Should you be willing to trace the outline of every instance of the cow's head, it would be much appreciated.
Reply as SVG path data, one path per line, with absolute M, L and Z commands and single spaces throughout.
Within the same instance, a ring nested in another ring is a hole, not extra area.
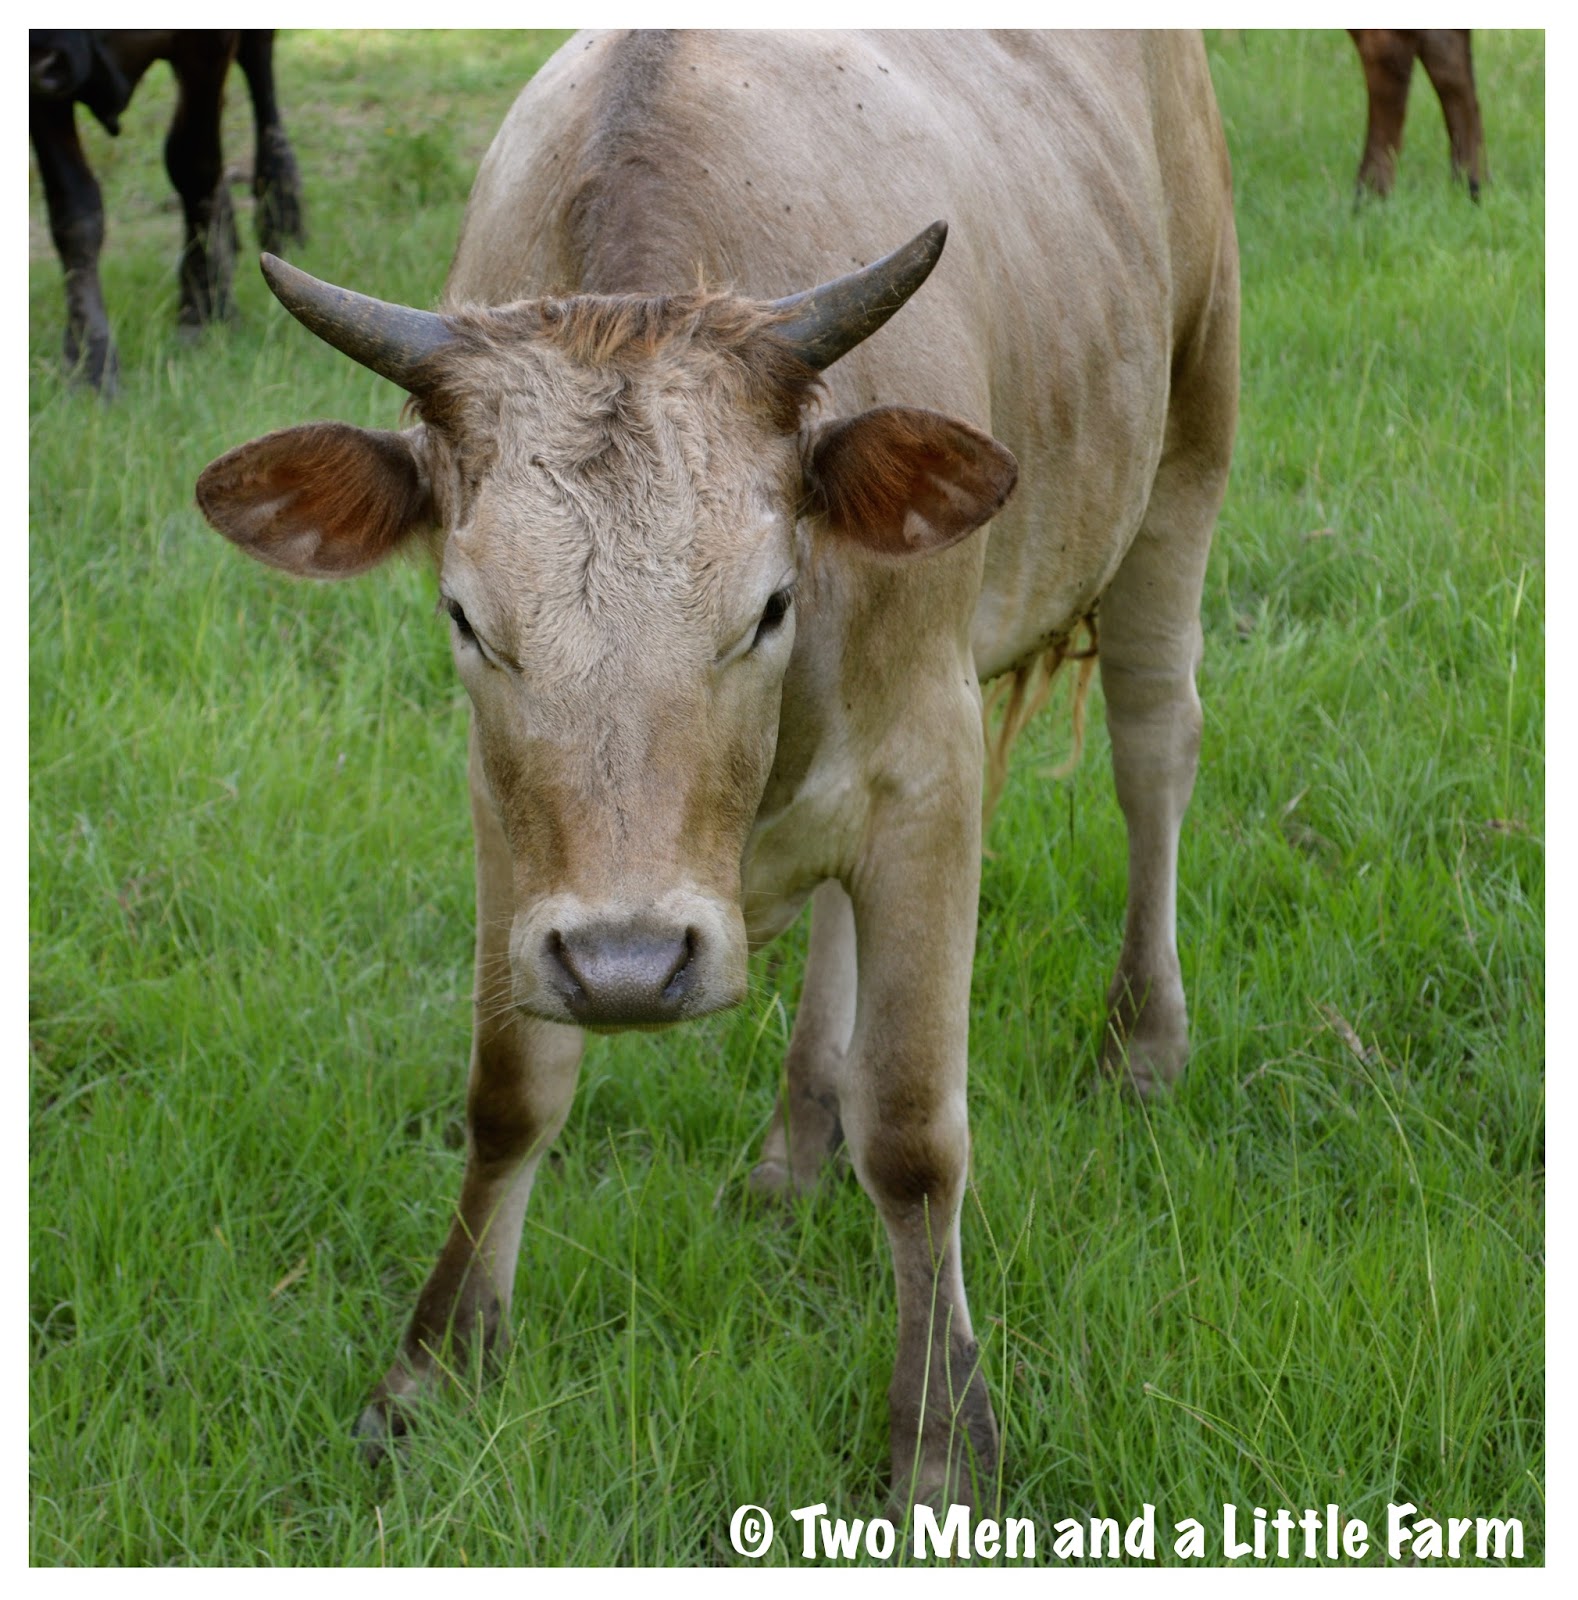
M 816 539 L 856 540 L 896 558 L 946 548 L 994 515 L 1014 486 L 1013 456 L 975 428 L 930 412 L 892 406 L 815 425 L 807 414 L 819 371 L 878 328 L 926 278 L 944 242 L 940 223 L 892 256 L 842 280 L 772 304 L 713 294 L 546 299 L 438 316 L 348 294 L 266 257 L 263 268 L 280 300 L 314 333 L 408 389 L 418 423 L 398 434 L 320 422 L 271 434 L 220 457 L 199 478 L 196 497 L 209 521 L 253 556 L 302 576 L 343 577 L 368 569 L 408 540 L 426 541 L 435 559 L 458 671 L 470 695 L 487 784 L 512 851 L 514 915 L 510 944 L 514 1001 L 537 1017 L 601 1027 L 666 1023 L 724 1008 L 744 995 L 747 948 L 740 903 L 742 854 L 773 764 L 784 679 L 796 638 L 795 587 Z
M 129 103 L 133 86 L 127 79 L 104 35 L 90 30 L 30 29 L 30 96 L 37 101 L 71 102 L 76 99 L 88 107 L 111 135 L 119 134 L 119 116 Z

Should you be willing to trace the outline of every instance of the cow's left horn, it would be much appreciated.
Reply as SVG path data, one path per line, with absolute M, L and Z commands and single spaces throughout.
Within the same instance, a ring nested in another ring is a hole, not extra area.
M 280 303 L 311 332 L 353 359 L 411 392 L 422 359 L 451 341 L 455 337 L 439 315 L 362 295 L 317 279 L 273 255 L 265 253 L 260 257 L 263 275 Z
M 947 224 L 939 220 L 894 252 L 853 273 L 773 303 L 774 309 L 792 314 L 774 330 L 790 342 L 811 366 L 823 370 L 880 328 L 922 284 L 935 266 L 947 237 Z

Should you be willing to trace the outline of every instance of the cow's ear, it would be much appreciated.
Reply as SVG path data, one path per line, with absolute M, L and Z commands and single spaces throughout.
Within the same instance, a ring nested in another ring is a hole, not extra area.
M 421 452 L 422 429 L 401 433 L 367 430 L 340 423 L 319 422 L 271 433 L 233 450 L 209 464 L 195 485 L 198 505 L 211 524 L 255 558 L 298 575 L 319 578 L 348 577 L 367 570 L 389 555 L 411 533 L 431 526 L 434 512 Z
M 963 422 L 931 411 L 894 406 L 878 408 L 816 428 L 810 438 L 805 469 L 812 508 L 832 531 L 894 556 L 935 551 L 957 542 L 997 513 L 1015 486 L 1018 468 L 1014 456 L 996 440 Z

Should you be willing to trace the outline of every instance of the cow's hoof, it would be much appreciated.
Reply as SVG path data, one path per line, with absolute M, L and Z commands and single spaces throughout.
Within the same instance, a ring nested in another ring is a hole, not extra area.
M 1116 1078 L 1125 1090 L 1148 1102 L 1161 1094 L 1182 1075 L 1188 1056 L 1188 1022 L 1183 990 L 1176 971 L 1142 984 L 1119 973 L 1109 988 L 1107 1030 L 1102 1059 L 1103 1072 Z
M 797 1201 L 816 1192 L 821 1185 L 822 1171 L 808 1179 L 797 1177 L 790 1166 L 781 1160 L 766 1158 L 758 1162 L 748 1175 L 746 1183 L 747 1198 L 757 1205 L 788 1210 Z
M 238 319 L 235 303 L 227 299 L 220 301 L 211 301 L 200 304 L 185 304 L 179 310 L 177 320 L 177 337 L 183 344 L 191 345 L 200 341 L 208 328 L 217 325 L 234 324 Z
M 387 1398 L 379 1398 L 372 1401 L 364 1408 L 353 1429 L 359 1452 L 367 1466 L 376 1468 L 393 1456 L 409 1433 L 409 1420 L 403 1408 Z
M 64 353 L 64 364 L 68 380 L 92 387 L 104 401 L 114 399 L 119 391 L 119 367 L 117 349 L 108 337 L 89 336 L 84 347 L 68 333 Z
M 747 1190 L 753 1198 L 768 1200 L 779 1200 L 789 1198 L 796 1192 L 793 1177 L 786 1163 L 773 1159 L 763 1159 L 751 1170 L 747 1178 Z
M 956 1475 L 951 1479 L 939 1476 L 926 1477 L 915 1484 L 912 1494 L 907 1487 L 903 1496 L 896 1491 L 890 1496 L 885 1515 L 895 1528 L 900 1530 L 903 1545 L 913 1546 L 915 1509 L 924 1505 L 930 1510 L 939 1525 L 944 1524 L 953 1506 L 957 1504 L 967 1506 L 973 1518 L 978 1503 L 967 1476 L 963 1479 Z
M 1166 1093 L 1182 1074 L 1187 1058 L 1187 1041 L 1160 1040 L 1148 1041 L 1141 1038 L 1120 1039 L 1110 1036 L 1102 1061 L 1102 1072 L 1117 1079 L 1124 1089 L 1146 1102 L 1157 1100 Z
M 747 1178 L 747 1191 L 753 1199 L 785 1204 L 814 1194 L 830 1182 L 842 1178 L 849 1166 L 847 1150 L 842 1147 L 829 1152 L 809 1175 L 797 1175 L 788 1163 L 775 1157 L 765 1157 L 752 1168 Z

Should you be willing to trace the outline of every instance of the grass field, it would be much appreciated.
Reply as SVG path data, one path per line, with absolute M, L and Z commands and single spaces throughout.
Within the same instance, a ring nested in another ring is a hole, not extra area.
M 238 322 L 186 348 L 174 336 L 176 236 L 159 156 L 169 89 L 158 68 L 115 141 L 90 138 L 108 205 L 105 290 L 122 355 L 123 399 L 107 408 L 60 379 L 61 292 L 34 177 L 30 315 L 30 1552 L 35 1563 L 732 1563 L 727 1518 L 741 1501 L 869 1516 L 882 1508 L 893 1307 L 885 1238 L 853 1179 L 780 1220 L 735 1203 L 768 1116 L 802 970 L 800 933 L 764 956 L 746 1009 L 679 1034 L 595 1043 L 572 1118 L 532 1200 L 507 1371 L 436 1400 L 403 1461 L 370 1473 L 348 1432 L 440 1243 L 460 1178 L 472 919 L 463 696 L 426 572 L 400 566 L 347 586 L 294 585 L 248 562 L 200 524 L 191 485 L 211 456 L 262 431 L 319 416 L 390 427 L 400 396 L 296 328 L 243 267 Z M 1056 1519 L 1157 1511 L 1159 1527 L 1201 1517 L 1217 1560 L 1222 1506 L 1325 1507 L 1384 1528 L 1389 1501 L 1432 1515 L 1520 1517 L 1527 1565 L 1544 1550 L 1544 37 L 1476 36 L 1492 183 L 1478 208 L 1450 185 L 1440 116 L 1421 82 L 1393 201 L 1351 207 L 1364 110 L 1358 62 L 1342 33 L 1213 37 L 1212 64 L 1234 159 L 1245 290 L 1240 448 L 1206 588 L 1205 755 L 1183 842 L 1179 924 L 1195 1051 L 1180 1091 L 1147 1113 L 1096 1079 L 1103 992 L 1120 944 L 1125 859 L 1100 716 L 1072 780 L 1040 776 L 1066 743 L 1066 717 L 1045 716 L 1021 751 L 989 843 L 971 1027 L 974 1180 L 965 1218 L 966 1275 L 1004 1437 L 1001 1511 L 1035 1519 L 1046 1561 Z M 408 304 L 436 301 L 475 164 L 514 93 L 554 42 L 546 36 L 285 34 L 278 49 L 283 99 L 308 189 L 308 270 Z M 249 162 L 247 104 L 236 89 L 227 150 Z

